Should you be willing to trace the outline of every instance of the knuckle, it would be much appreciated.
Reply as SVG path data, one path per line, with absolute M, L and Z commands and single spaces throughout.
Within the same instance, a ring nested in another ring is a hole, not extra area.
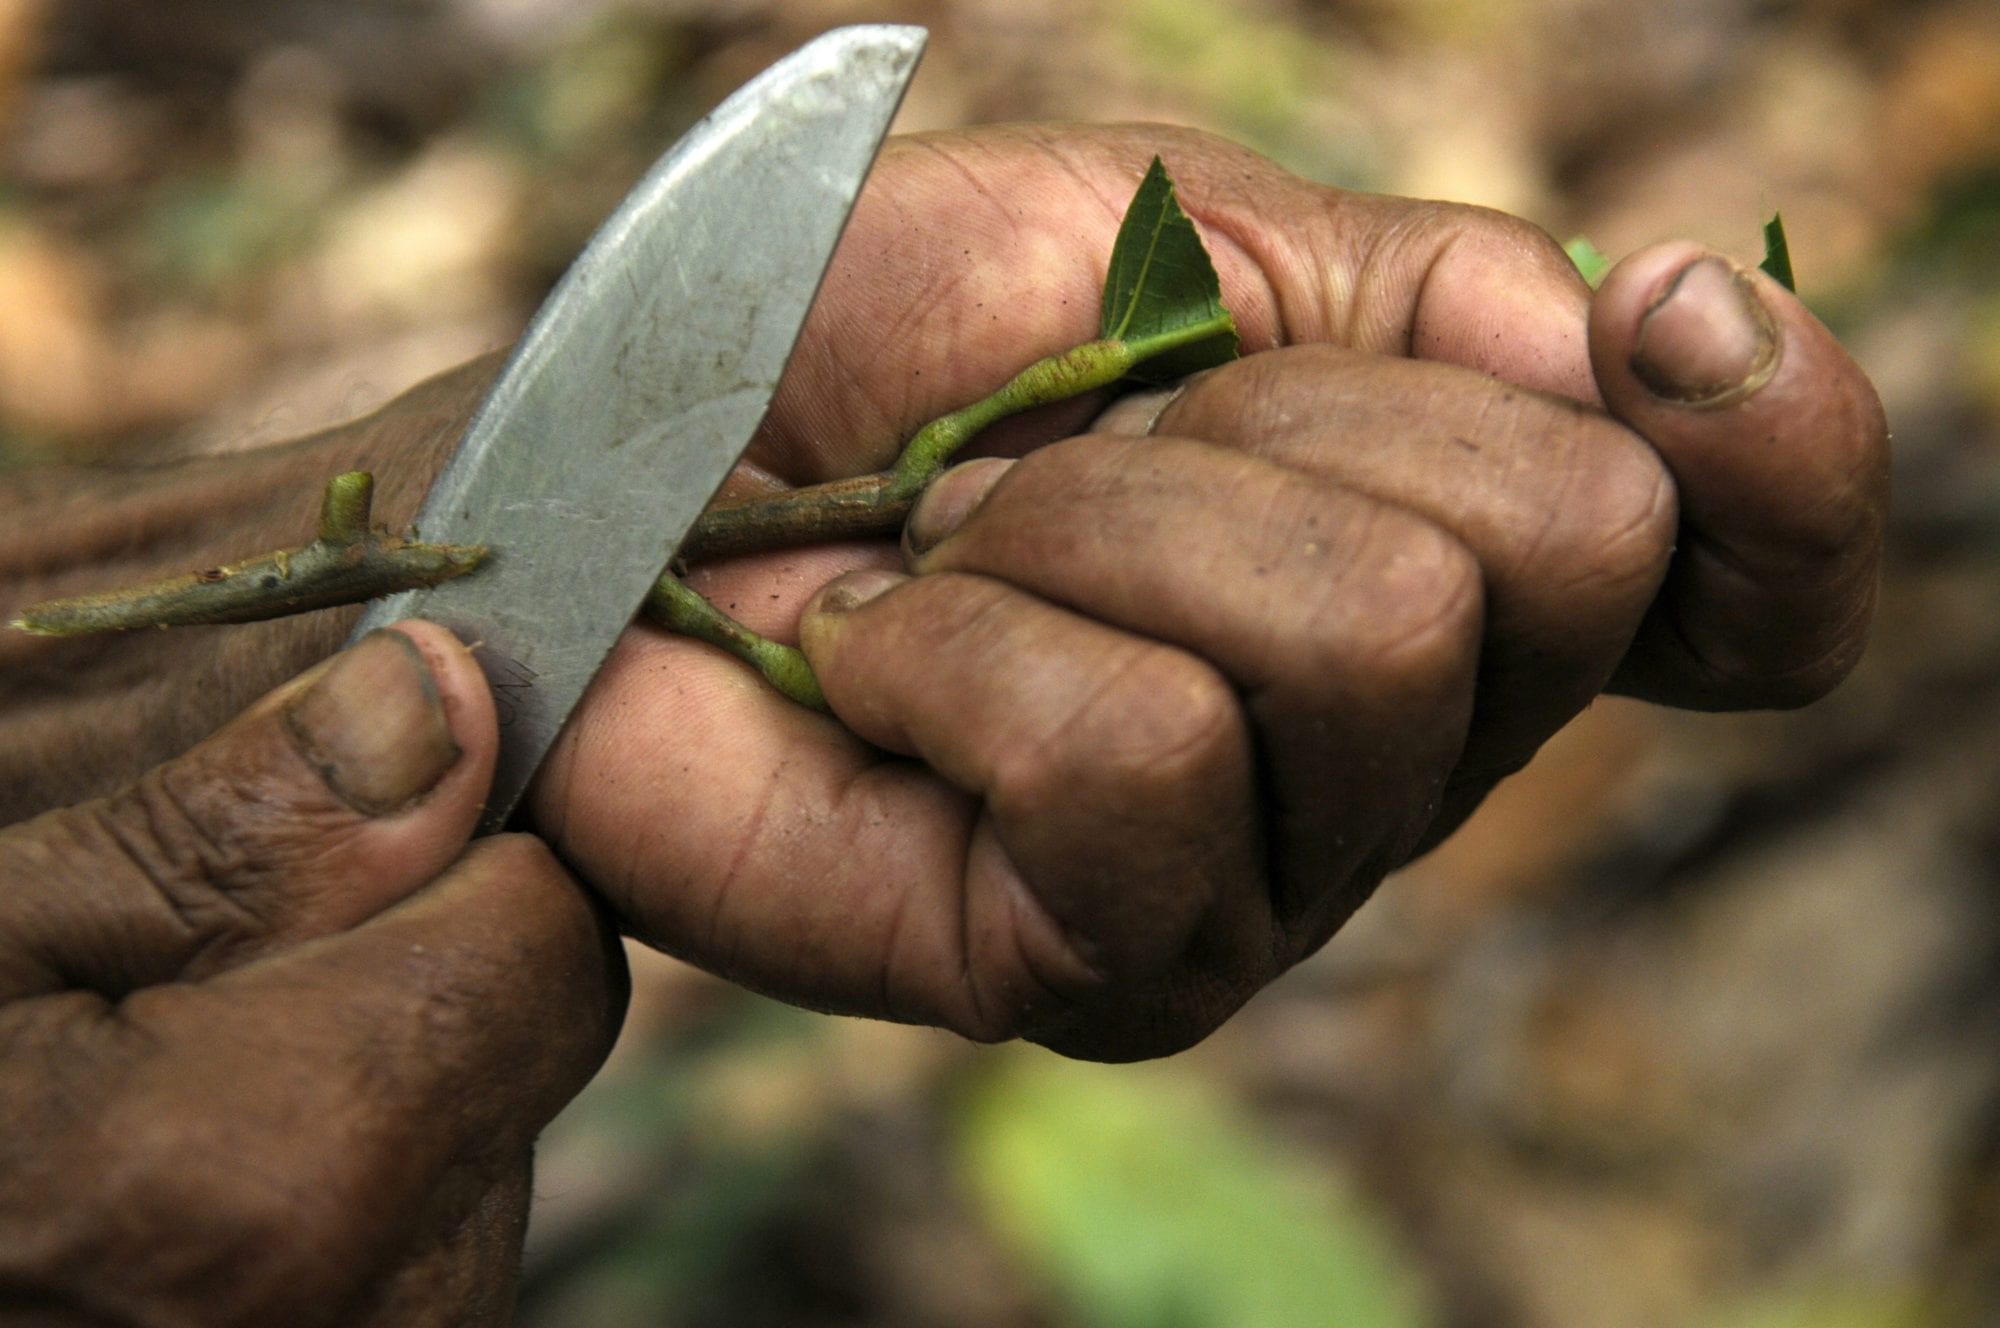
M 240 747 L 192 753 L 148 771 L 121 792 L 76 809 L 72 834 L 92 870 L 110 873 L 126 893 L 126 912 L 148 930 L 147 953 L 182 970 L 228 961 L 285 929 L 315 898 L 311 888 L 354 844 L 357 821 L 350 812 L 300 790 L 257 749 Z
M 240 892 L 227 887 L 256 869 L 257 856 L 215 804 L 230 793 L 210 780 L 228 780 L 227 772 L 208 772 L 190 779 L 181 766 L 170 765 L 152 770 L 122 792 L 77 810 L 78 834 L 92 850 L 89 859 L 121 874 L 160 904 L 160 913 L 179 930 L 182 951 L 198 952 L 263 932 L 264 923 Z
M 984 1045 L 994 1045 L 1032 1036 L 1034 1029 L 1073 1018 L 1093 1005 L 1107 985 L 1099 983 L 1087 991 L 1055 980 L 1026 963 L 980 964 L 975 955 L 956 991 L 950 993 L 934 1018 L 927 1017 L 923 1022 L 936 1022 L 970 1041 Z
M 1562 244 L 1543 227 L 1520 216 L 1470 204 L 1451 204 L 1450 223 L 1460 237 L 1459 242 L 1496 258 L 1515 260 L 1526 258 L 1539 265 L 1573 271 L 1573 266 Z
M 1375 527 L 1351 578 L 1344 578 L 1321 616 L 1319 670 L 1337 678 L 1359 672 L 1374 680 L 1376 690 L 1409 690 L 1426 695 L 1469 674 L 1475 661 L 1484 611 L 1483 574 L 1475 557 L 1451 535 L 1419 516 L 1384 511 L 1375 517 Z M 1294 685 L 1312 680 L 1292 678 Z
M 1113 803 L 1128 816 L 1149 818 L 1167 803 L 1185 801 L 1191 789 L 1207 788 L 1239 751 L 1242 718 L 1237 697 L 1220 673 L 1194 656 L 1165 646 L 1135 643 L 1064 718 L 1049 741 L 1015 745 L 998 766 L 990 795 L 996 808 L 1025 818 L 1085 802 L 1098 809 Z
M 1035 900 L 1060 935 L 1018 952 L 1005 967 L 1033 981 L 1034 1008 L 1090 1003 L 1177 970 L 1235 896 L 1258 877 L 1248 791 L 1252 782 L 1247 720 L 1235 690 L 1207 663 L 1166 647 L 1139 644 L 1037 752 L 1013 757 L 988 792 L 989 807 L 1023 870 L 1032 880 Z M 988 1009 L 1005 1009 L 1020 1002 L 987 1000 Z M 1037 938 L 1016 927 L 1017 942 Z
M 166 766 L 147 773 L 122 793 L 101 804 L 103 826 L 130 863 L 163 887 L 176 883 L 210 884 L 232 877 L 244 867 L 248 855 L 224 818 L 215 814 L 216 788 L 202 779 L 181 779 L 178 767 Z
M 1435 263 L 1451 252 L 1455 261 L 1469 261 L 1481 265 L 1518 267 L 1524 259 L 1534 266 L 1571 273 L 1576 271 L 1561 243 L 1548 230 L 1524 218 L 1480 205 L 1430 200 L 1410 211 L 1406 224 L 1410 232 L 1432 249 Z
M 331 1207 L 300 1185 L 288 1184 L 279 1178 L 305 1174 L 295 1161 L 261 1168 L 236 1144 L 176 1121 L 134 1122 L 101 1167 L 89 1201 L 74 1208 L 71 1226 L 85 1247 L 74 1251 L 78 1261 L 114 1278 L 130 1298 L 178 1321 L 231 1325 L 280 1322 L 291 1310 L 324 1301 L 339 1289 L 328 1284 L 328 1266 L 314 1252 L 335 1249 Z M 103 1249 L 103 1232 L 117 1232 L 117 1248 Z
M 1535 581 L 1557 592 L 1582 591 L 1596 598 L 1648 602 L 1664 576 L 1673 551 L 1678 521 L 1677 493 L 1667 470 L 1644 449 L 1636 446 L 1601 447 L 1602 438 L 1584 439 L 1591 460 L 1576 473 L 1530 556 Z

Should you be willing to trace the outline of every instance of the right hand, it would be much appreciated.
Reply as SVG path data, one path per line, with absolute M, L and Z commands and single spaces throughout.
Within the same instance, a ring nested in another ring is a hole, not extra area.
M 1809 701 L 1844 675 L 1865 640 L 1886 495 L 1886 430 L 1868 380 L 1803 306 L 1775 285 L 1680 244 L 1633 255 L 1593 294 L 1547 235 L 1494 212 L 1325 190 L 1229 144 L 1182 130 L 1032 127 L 898 141 L 880 159 L 751 461 L 770 478 L 799 484 L 883 467 L 908 431 L 985 393 L 1024 363 L 1092 336 L 1102 271 L 1124 201 L 1157 151 L 1210 241 L 1249 356 L 1198 381 L 1159 421 L 1154 438 L 1073 438 L 1096 403 L 1059 408 L 990 440 L 1025 458 L 968 465 L 940 480 L 913 518 L 907 547 L 842 545 L 741 559 L 703 571 L 697 584 L 753 626 L 782 636 L 803 610 L 804 645 L 844 726 L 781 701 L 732 660 L 643 627 L 629 632 L 560 742 L 531 799 L 537 825 L 611 900 L 638 937 L 806 1005 L 940 1024 L 979 1038 L 1028 1036 L 1071 1054 L 1122 1059 L 1185 1047 L 1335 932 L 1384 875 L 1450 831 L 1500 779 L 1608 685 L 1672 704 L 1716 708 Z

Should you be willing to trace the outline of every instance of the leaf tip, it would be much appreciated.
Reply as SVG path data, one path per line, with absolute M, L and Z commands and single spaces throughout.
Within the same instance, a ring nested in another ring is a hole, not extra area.
M 1145 364 L 1130 375 L 1141 381 L 1172 379 L 1234 359 L 1238 351 L 1235 324 L 1221 298 L 1219 277 L 1196 226 L 1180 204 L 1172 178 L 1161 156 L 1155 154 L 1120 226 L 1107 271 L 1101 307 L 1100 339 L 1126 343 Z
M 1796 282 L 1789 249 L 1789 245 L 1781 213 L 1775 211 L 1763 227 L 1765 257 L 1758 267 L 1789 290 L 1796 293 Z
M 1599 285 L 1612 266 L 1612 261 L 1586 237 L 1580 235 L 1571 239 L 1564 247 L 1567 255 L 1587 284 L 1594 288 Z

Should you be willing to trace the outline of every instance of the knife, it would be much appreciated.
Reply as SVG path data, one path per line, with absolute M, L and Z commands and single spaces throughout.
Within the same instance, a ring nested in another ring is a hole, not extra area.
M 500 719 L 499 761 L 479 832 L 501 829 L 583 691 L 754 434 L 768 406 L 856 197 L 924 47 L 924 28 L 869 24 L 834 30 L 777 63 L 730 97 L 666 153 L 607 220 L 537 312 L 434 486 L 415 522 L 425 541 L 486 545 L 491 552 L 475 575 L 378 600 L 363 614 L 352 639 L 409 617 L 438 622 L 469 642 L 492 687 Z

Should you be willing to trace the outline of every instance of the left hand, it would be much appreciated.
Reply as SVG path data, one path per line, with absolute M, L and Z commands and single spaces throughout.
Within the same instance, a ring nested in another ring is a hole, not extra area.
M 420 623 L 374 635 L 253 707 L 195 749 L 147 772 L 123 792 L 0 829 L 0 1318 L 9 1323 L 300 1325 L 500 1324 L 508 1317 L 527 1213 L 531 1142 L 605 1056 L 623 1011 L 623 956 L 591 900 L 535 838 L 512 834 L 465 845 L 490 780 L 497 740 L 491 697 L 468 653 L 442 629 Z

